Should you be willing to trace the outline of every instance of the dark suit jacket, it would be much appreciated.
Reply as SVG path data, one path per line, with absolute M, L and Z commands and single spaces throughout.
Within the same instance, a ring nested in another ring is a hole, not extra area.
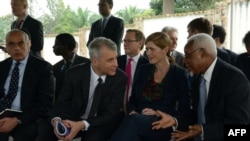
M 224 61 L 228 63 L 230 63 L 231 62 L 230 57 L 226 51 L 222 49 L 217 48 L 217 56 Z
M 88 39 L 87 46 L 89 45 L 89 44 L 94 38 L 103 36 L 104 37 L 111 39 L 117 46 L 117 51 L 119 56 L 121 54 L 120 49 L 121 44 L 124 33 L 124 21 L 121 19 L 111 15 L 111 16 L 108 21 L 104 30 L 103 33 L 101 31 L 102 19 L 100 19 L 96 21 L 92 24 L 89 36 L 89 41 Z
M 245 52 L 245 53 L 240 54 L 238 57 L 235 65 L 244 72 L 244 73 L 248 79 L 250 83 L 250 54 L 249 54 Z
M 184 54 L 182 54 L 182 53 L 177 51 L 173 51 L 173 56 L 175 60 L 175 61 L 179 66 L 184 67 L 184 61 L 183 63 L 184 58 Z
M 224 125 L 233 124 L 239 125 L 240 124 L 249 124 L 250 116 L 250 85 L 247 79 L 240 70 L 227 63 L 218 58 L 212 74 L 207 100 L 205 108 L 205 114 L 206 122 L 203 126 L 204 133 L 204 137 L 206 141 L 223 141 L 223 133 Z M 194 93 L 193 91 L 194 109 L 197 111 L 199 95 L 199 76 L 196 78 L 194 78 Z
M 35 53 L 35 52 L 39 52 L 43 49 L 44 41 L 43 26 L 41 22 L 35 19 L 28 15 L 26 19 L 23 24 L 22 28 L 27 30 L 29 32 L 31 39 L 31 51 Z M 11 25 L 11 29 L 14 29 L 16 24 L 16 21 L 13 21 Z
M 29 55 L 23 77 L 22 85 L 21 90 L 21 109 L 24 113 L 17 117 L 24 123 L 26 122 L 30 122 L 37 119 L 45 116 L 48 111 L 52 106 L 53 99 L 54 95 L 54 80 L 53 76 L 52 65 L 47 62 L 46 62 L 31 55 Z M 0 71 L 1 69 L 0 78 L 0 100 L 4 95 L 4 85 L 8 75 L 12 63 L 12 59 L 8 58 L 0 63 Z M 3 106 L 0 102 L 0 107 L 2 108 Z
M 228 49 L 224 48 L 222 48 L 226 53 L 227 51 L 228 56 L 229 54 L 230 60 L 230 64 L 234 65 L 235 66 L 238 55 L 239 54 L 237 54 L 234 52 Z
M 87 105 L 89 96 L 90 82 L 91 71 L 90 69 L 91 65 L 89 61 L 89 63 L 81 64 L 74 67 L 69 70 L 66 75 L 62 90 L 58 98 L 55 102 L 54 107 L 51 112 L 50 120 L 54 117 L 58 116 L 64 119 L 78 120 L 82 120 L 80 117 L 84 115 Z M 86 119 L 90 124 L 89 128 L 104 125 L 112 126 L 114 121 L 121 120 L 115 117 L 120 113 L 120 107 L 123 103 L 126 84 L 127 77 L 125 73 L 118 68 L 114 76 L 107 76 L 104 85 L 102 92 L 102 98 L 97 111 L 97 116 L 93 118 Z
M 155 100 L 147 100 L 143 97 L 143 93 L 145 90 L 146 83 L 153 77 L 153 73 L 155 68 L 153 64 L 146 64 L 141 66 L 138 71 L 133 85 L 132 94 L 128 103 L 128 113 L 134 110 L 139 113 L 141 113 L 142 109 L 146 108 L 150 108 L 156 110 L 160 110 L 173 116 L 177 118 L 178 122 L 178 128 L 181 130 L 187 130 L 188 125 L 190 125 L 194 120 L 192 119 L 190 106 L 191 99 L 190 94 L 191 86 L 190 88 L 189 77 L 188 72 L 183 68 L 173 64 L 170 64 L 170 69 L 166 75 L 163 79 L 161 83 L 163 85 L 162 90 L 156 92 L 162 92 L 162 98 Z M 179 108 L 176 111 L 176 106 Z
M 122 56 L 118 56 L 117 59 L 118 63 L 118 67 L 124 71 L 125 71 L 127 62 L 127 55 L 120 55 Z M 138 60 L 138 62 L 136 68 L 135 75 L 133 76 L 135 76 L 138 69 L 141 65 L 149 63 L 148 59 L 145 57 L 141 55 L 140 56 Z
M 55 88 L 55 100 L 56 100 L 61 89 L 63 81 L 64 76 L 65 75 L 61 73 L 61 69 L 64 64 L 64 60 L 63 59 L 61 60 L 55 64 L 53 66 L 53 71 L 56 83 Z M 89 62 L 89 59 L 81 56 L 79 56 L 76 54 L 75 53 L 75 57 L 74 61 L 70 67 L 72 67 L 81 63 L 84 63 Z

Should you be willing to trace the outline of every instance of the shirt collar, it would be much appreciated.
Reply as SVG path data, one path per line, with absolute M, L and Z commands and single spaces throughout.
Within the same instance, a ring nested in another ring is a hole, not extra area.
M 128 55 L 127 56 L 127 61 L 129 58 L 133 58 L 133 61 L 138 62 L 140 55 L 140 54 L 135 55 L 137 56 L 131 57 Z
M 23 60 L 19 61 L 18 62 L 23 65 L 26 65 L 27 63 L 27 59 L 28 61 L 29 53 Z M 12 61 L 12 65 L 16 63 L 18 61 L 14 60 Z
M 213 71 L 217 60 L 217 56 L 209 67 L 204 74 L 204 77 L 207 82 L 210 83 Z
M 104 83 L 106 79 L 106 75 L 99 76 L 99 75 L 94 72 L 92 65 L 91 66 L 91 79 L 94 81 L 98 80 L 99 77 L 101 77 L 103 81 L 103 83 Z
M 74 52 L 73 56 L 70 61 L 72 63 L 74 63 L 76 54 Z M 65 65 L 67 61 L 64 59 L 64 60 Z
M 110 19 L 111 15 L 111 13 L 109 16 L 105 17 L 102 18 L 102 22 L 105 18 L 107 21 Z

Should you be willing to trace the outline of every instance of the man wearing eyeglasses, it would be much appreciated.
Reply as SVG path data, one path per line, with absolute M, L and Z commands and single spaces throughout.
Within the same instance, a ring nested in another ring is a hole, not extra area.
M 125 99 L 125 104 L 127 103 L 131 94 L 133 79 L 135 75 L 137 68 L 144 64 L 149 63 L 148 59 L 142 55 L 141 54 L 141 50 L 143 49 L 145 40 L 145 37 L 142 31 L 135 29 L 128 29 L 126 32 L 124 40 L 123 39 L 125 55 L 119 56 L 117 59 L 118 63 L 118 67 L 127 72 L 126 69 L 129 63 L 131 63 L 131 74 L 127 74 L 127 75 L 131 75 L 130 79 L 127 81 L 129 81 L 127 84 L 127 91 Z M 129 62 L 129 58 L 132 61 L 130 62 Z
M 217 55 L 217 48 L 214 39 L 210 35 L 203 33 L 199 33 L 191 36 L 188 40 L 184 48 L 185 55 L 184 62 L 188 71 L 194 73 L 192 92 L 192 106 L 196 120 L 197 118 L 196 124 L 189 126 L 189 131 L 180 131 L 178 130 L 172 133 L 172 137 L 176 139 L 176 141 L 184 140 L 188 138 L 195 138 L 196 140 L 213 141 L 220 141 L 224 140 L 224 134 L 227 134 L 224 128 L 229 125 L 237 125 L 245 126 L 249 125 L 250 113 L 250 84 L 246 77 L 239 69 L 221 60 Z M 167 115 L 163 113 L 159 113 L 161 116 L 161 120 L 153 123 L 155 129 L 164 128 L 167 119 L 168 119 Z M 203 87 L 201 87 L 202 78 L 204 83 Z M 201 105 L 204 105 L 203 109 Z
M 124 32 L 124 21 L 121 19 L 112 15 L 111 12 L 111 11 L 113 7 L 113 0 L 100 0 L 98 4 L 99 10 L 100 15 L 101 13 L 102 18 L 99 19 L 92 24 L 89 36 L 89 39 L 87 43 L 87 46 L 89 46 L 89 44 L 94 38 L 99 37 L 105 37 L 110 39 L 114 42 L 115 42 L 117 46 L 117 50 L 118 56 L 122 54 L 121 53 L 120 48 L 122 39 Z

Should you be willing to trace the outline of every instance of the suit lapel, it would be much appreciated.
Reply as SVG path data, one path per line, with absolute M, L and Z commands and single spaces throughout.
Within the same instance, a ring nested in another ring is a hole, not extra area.
M 82 89 L 81 94 L 81 95 L 83 99 L 84 107 L 86 108 L 87 106 L 89 95 L 90 82 L 91 76 L 90 63 L 87 63 L 88 66 L 84 65 L 84 67 L 88 67 L 90 69 L 84 69 L 82 70 L 87 70 L 82 73 L 83 75 L 81 82 Z M 87 94 L 84 92 L 88 92 Z M 84 83 L 87 82 L 89 83 Z
M 221 62 L 220 64 L 219 58 L 218 58 L 215 65 L 214 70 L 213 70 L 210 82 L 210 86 L 209 88 L 207 100 L 206 104 L 206 108 L 208 104 L 210 104 L 212 98 L 213 100 L 213 97 L 215 93 L 216 88 L 215 86 L 217 85 L 216 82 L 217 84 L 216 80 L 217 78 L 215 77 L 218 77 L 219 69 L 220 71 Z

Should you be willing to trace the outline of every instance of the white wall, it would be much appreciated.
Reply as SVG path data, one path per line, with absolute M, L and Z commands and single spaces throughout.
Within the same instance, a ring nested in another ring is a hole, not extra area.
M 168 17 L 156 19 L 148 19 L 144 20 L 143 27 L 143 31 L 146 37 L 150 35 L 150 34 L 154 32 L 161 31 L 164 26 L 172 26 L 178 29 L 178 42 L 176 50 L 177 50 L 183 53 L 184 52 L 183 49 L 185 44 L 187 40 L 188 33 L 187 32 L 187 26 L 189 22 L 195 18 L 201 17 L 205 17 L 202 15 L 196 15 L 192 16 L 186 16 Z

